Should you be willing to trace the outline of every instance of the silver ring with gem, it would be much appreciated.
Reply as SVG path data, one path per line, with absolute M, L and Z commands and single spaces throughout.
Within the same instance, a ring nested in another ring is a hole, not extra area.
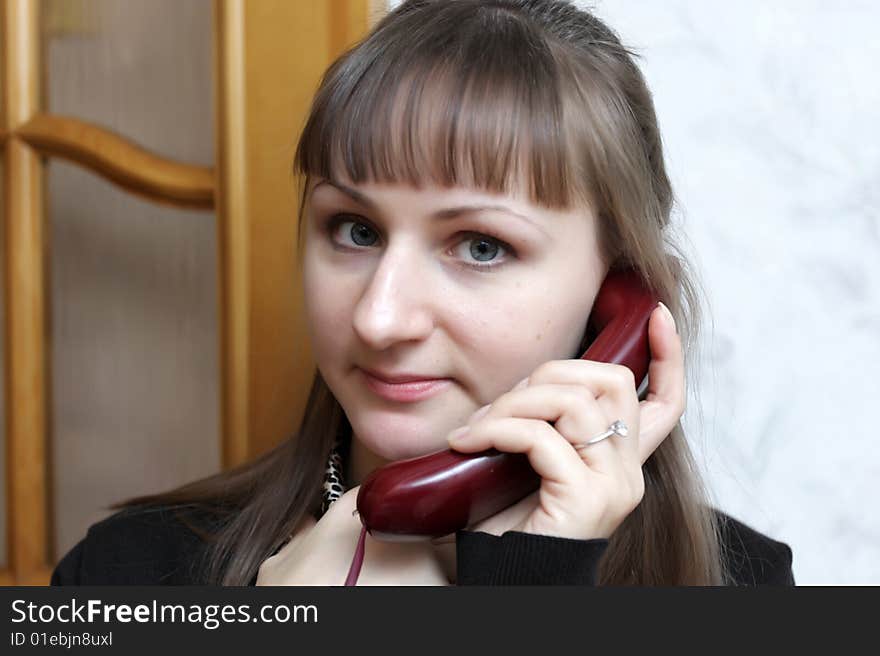
M 613 435 L 624 437 L 628 436 L 628 426 L 621 420 L 617 420 L 609 426 L 608 430 L 584 443 L 573 445 L 575 449 L 580 449 L 599 442 Z

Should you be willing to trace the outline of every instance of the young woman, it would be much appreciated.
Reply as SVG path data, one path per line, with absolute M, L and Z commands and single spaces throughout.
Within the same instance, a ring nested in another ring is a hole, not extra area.
M 360 482 L 380 464 L 451 448 L 468 454 L 488 448 L 525 454 L 541 479 L 540 488 L 513 506 L 465 530 L 428 542 L 388 543 L 368 538 L 359 585 L 419 585 L 539 583 L 682 585 L 793 583 L 790 549 L 710 507 L 679 422 L 686 406 L 685 355 L 692 349 L 700 319 L 698 293 L 669 226 L 674 196 L 666 173 L 652 97 L 630 53 L 611 30 L 589 13 L 561 0 L 410 0 L 387 15 L 361 43 L 338 59 L 325 73 L 298 146 L 294 168 L 304 181 L 299 228 L 307 318 L 317 370 L 299 433 L 254 462 L 168 492 L 114 505 L 122 511 L 91 527 L 87 536 L 58 564 L 52 583 L 292 584 L 340 585 L 345 579 L 361 526 L 353 511 Z M 605 274 L 618 265 L 635 268 L 665 303 L 653 310 L 648 329 L 651 356 L 648 383 L 640 398 L 633 375 L 623 366 L 578 359 L 593 337 L 585 327 Z M 586 445 L 619 420 L 629 431 Z

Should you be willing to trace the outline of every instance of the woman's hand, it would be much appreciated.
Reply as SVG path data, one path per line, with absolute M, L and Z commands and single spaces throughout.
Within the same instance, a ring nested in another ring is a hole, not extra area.
M 261 586 L 273 585 L 340 586 L 345 582 L 360 534 L 361 524 L 354 514 L 359 486 L 344 493 L 317 522 L 312 516 L 307 516 L 293 538 L 275 554 L 262 563 L 259 570 L 256 585 Z M 365 545 L 365 555 L 357 585 L 450 585 L 430 542 L 392 543 L 374 540 L 367 534 Z
M 669 311 L 659 305 L 650 317 L 648 333 L 652 357 L 649 369 L 649 385 L 645 401 L 639 402 L 633 374 L 624 366 L 585 360 L 565 360 L 546 362 L 506 394 L 474 413 L 466 427 L 449 434 L 450 447 L 466 454 L 492 448 L 505 452 L 526 453 L 533 469 L 542 477 L 540 489 L 513 506 L 467 529 L 500 535 L 508 530 L 578 539 L 608 538 L 639 503 L 644 495 L 643 464 L 678 422 L 685 409 L 684 363 L 680 339 Z M 600 442 L 578 449 L 574 447 L 607 430 L 612 421 L 622 419 L 628 427 L 628 437 L 612 436 Z

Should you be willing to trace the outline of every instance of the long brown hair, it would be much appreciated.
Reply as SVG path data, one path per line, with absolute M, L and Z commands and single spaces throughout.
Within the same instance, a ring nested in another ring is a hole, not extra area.
M 670 216 L 675 198 L 665 168 L 653 99 L 631 51 L 597 17 L 562 0 L 408 0 L 385 16 L 361 42 L 337 59 L 325 72 L 297 147 L 294 168 L 301 183 L 300 230 L 310 178 L 320 176 L 333 179 L 341 170 L 352 182 L 366 181 L 469 186 L 503 194 L 524 183 L 532 202 L 553 208 L 590 207 L 600 219 L 600 246 L 608 262 L 635 266 L 674 313 L 689 367 L 701 317 L 698 283 L 674 237 Z M 218 521 L 211 528 L 203 571 L 205 583 L 246 585 L 307 514 L 317 512 L 324 467 L 334 440 L 351 429 L 341 407 L 317 371 L 298 433 L 254 461 L 162 494 L 133 498 L 112 508 L 153 505 L 211 510 Z M 679 585 L 719 584 L 725 581 L 716 520 L 679 423 L 644 465 L 645 497 L 614 534 L 600 566 L 600 584 Z

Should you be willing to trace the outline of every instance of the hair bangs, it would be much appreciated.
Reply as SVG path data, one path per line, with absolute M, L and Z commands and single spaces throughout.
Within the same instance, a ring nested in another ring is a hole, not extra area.
M 533 203 L 555 208 L 570 208 L 571 196 L 585 181 L 570 179 L 574 157 L 565 136 L 560 65 L 546 41 L 534 28 L 507 11 L 478 11 L 478 19 L 457 20 L 452 2 L 446 20 L 435 23 L 416 38 L 403 27 L 390 34 L 379 30 L 355 52 L 341 59 L 329 70 L 299 143 L 295 167 L 299 174 L 335 179 L 346 178 L 354 182 L 405 183 L 419 188 L 426 183 L 443 187 L 464 186 L 496 193 L 523 193 Z M 417 12 L 411 12 L 412 29 L 417 29 Z

